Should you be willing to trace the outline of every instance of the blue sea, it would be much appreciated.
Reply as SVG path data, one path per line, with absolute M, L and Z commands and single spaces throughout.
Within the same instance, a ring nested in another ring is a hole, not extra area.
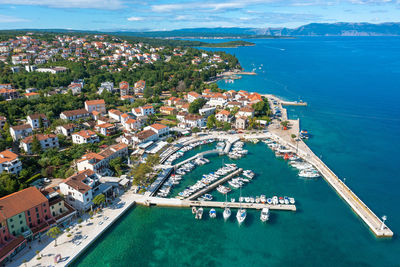
M 245 144 L 250 155 L 235 162 L 241 167 L 254 170 L 257 175 L 253 182 L 243 188 L 242 195 L 288 195 L 296 198 L 298 210 L 294 212 L 273 211 L 269 222 L 262 224 L 259 219 L 259 212 L 250 211 L 244 225 L 239 227 L 233 219 L 224 223 L 220 210 L 218 219 L 194 220 L 190 210 L 182 209 L 136 207 L 131 210 L 75 262 L 74 266 L 292 266 L 400 266 L 400 210 L 399 206 L 400 174 L 400 158 L 397 154 L 400 149 L 400 54 L 400 37 L 309 37 L 293 39 L 255 39 L 256 46 L 235 48 L 213 49 L 235 54 L 246 71 L 256 70 L 257 76 L 244 76 L 232 84 L 219 81 L 219 86 L 224 89 L 244 90 L 275 94 L 287 100 L 303 100 L 310 104 L 306 107 L 288 108 L 290 118 L 300 118 L 302 128 L 308 130 L 313 136 L 306 142 L 326 163 L 378 216 L 387 215 L 387 225 L 396 233 L 393 239 L 377 239 L 347 205 L 323 179 L 313 180 L 303 180 L 282 160 L 276 159 L 273 153 L 263 144 Z M 187 185 L 194 184 L 201 174 L 215 170 L 230 160 L 225 157 L 212 156 L 210 163 L 196 169 L 184 178 L 182 184 L 173 191 L 175 195 Z M 211 145 L 197 148 L 195 152 L 210 149 Z M 229 197 L 237 197 L 239 192 L 232 192 Z M 217 199 L 224 198 L 218 193 L 213 193 Z

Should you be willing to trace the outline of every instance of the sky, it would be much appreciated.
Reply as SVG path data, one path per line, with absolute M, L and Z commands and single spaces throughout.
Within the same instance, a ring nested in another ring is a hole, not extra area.
M 333 23 L 338 22 L 365 22 L 376 23 L 400 21 L 400 0 L 259 0 L 193 0 L 189 1 L 171 0 L 152 0 L 148 1 L 128 0 L 0 0 L 0 29 L 63 29 L 108 31 L 123 30 L 135 31 L 166 30 L 206 27 L 210 28 L 221 27 L 248 27 L 252 28 L 285 27 L 294 28 L 308 23 L 317 22 Z

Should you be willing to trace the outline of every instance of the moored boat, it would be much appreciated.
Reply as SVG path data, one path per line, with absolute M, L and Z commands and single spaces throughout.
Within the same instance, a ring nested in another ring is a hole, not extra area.
M 263 208 L 260 215 L 260 219 L 262 222 L 266 222 L 269 218 L 270 211 L 269 213 L 269 208 Z

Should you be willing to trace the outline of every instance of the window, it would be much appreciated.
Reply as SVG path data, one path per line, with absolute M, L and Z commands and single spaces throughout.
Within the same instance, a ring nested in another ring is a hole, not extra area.
M 14 225 L 11 225 L 11 228 L 14 228 Z
M 27 214 L 29 217 L 30 215 L 30 211 L 28 209 Z
M 36 206 L 35 211 L 38 212 L 38 208 Z
M 13 219 L 11 217 L 10 222 L 13 222 Z
M 45 204 L 44 202 L 43 207 L 46 207 L 46 203 Z
M 23 224 L 22 220 L 21 222 L 20 220 L 20 224 Z
M 31 217 L 30 218 L 29 216 L 28 221 L 31 222 Z
M 47 213 L 47 211 L 48 210 L 44 209 L 44 213 Z
M 39 218 L 39 213 L 38 214 L 37 212 L 36 217 Z

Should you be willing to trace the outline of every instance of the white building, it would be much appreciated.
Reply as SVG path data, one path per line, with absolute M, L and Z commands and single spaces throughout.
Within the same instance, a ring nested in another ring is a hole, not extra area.
M 22 124 L 24 125 L 19 125 L 10 127 L 10 133 L 14 141 L 16 141 L 31 134 L 32 134 L 33 131 L 31 126 L 28 124 Z
M 72 142 L 75 144 L 82 144 L 99 142 L 100 140 L 97 134 L 94 132 L 90 130 L 82 130 L 78 132 L 72 134 Z
M 59 147 L 58 138 L 56 135 L 52 134 L 36 134 L 25 138 L 20 142 L 20 146 L 27 154 L 31 154 L 32 144 L 35 136 L 37 136 L 36 137 L 40 143 L 42 151 L 51 148 L 57 148 Z
M 153 124 L 144 128 L 144 130 L 151 130 L 155 132 L 158 136 L 158 137 L 162 137 L 168 135 L 169 133 L 169 127 L 162 124 L 156 123 L 154 124 Z
M 85 101 L 85 109 L 89 112 L 96 111 L 101 113 L 104 114 L 106 113 L 105 101 L 102 99 L 98 99 L 100 100 L 89 100 Z
M 206 122 L 205 118 L 199 115 L 195 114 L 189 114 L 185 116 L 184 116 L 180 124 L 181 127 L 186 128 L 192 128 L 196 127 L 200 128 L 206 126 Z
M 40 128 L 40 118 L 41 118 L 43 126 L 43 127 L 47 128 L 49 126 L 49 122 L 46 116 L 47 115 L 41 114 L 33 114 L 27 116 L 27 121 L 30 126 L 35 130 Z
M 192 91 L 193 92 L 189 92 L 187 95 L 187 99 L 189 103 L 191 103 L 197 99 L 202 98 L 202 96 L 196 92 Z
M 71 135 L 74 131 L 78 129 L 78 128 L 75 124 L 71 123 L 59 126 L 56 127 L 57 134 L 58 133 L 60 133 L 67 137 Z
M 149 116 L 155 113 L 155 111 L 152 105 L 147 105 L 138 108 L 134 108 L 132 109 L 132 113 L 136 116 Z
M 3 172 L 13 173 L 14 174 L 18 174 L 22 169 L 22 164 L 20 160 L 18 159 L 18 155 L 14 153 L 9 150 L 5 150 L 5 151 L 0 152 L 0 174 Z
M 128 156 L 128 145 L 120 143 L 118 144 L 112 145 L 98 153 L 88 153 L 83 156 L 79 161 L 78 159 L 77 165 L 78 171 L 91 170 L 97 173 L 102 174 L 107 172 L 108 168 L 108 164 L 110 160 L 119 157 L 124 157 Z
M 116 121 L 120 122 L 121 120 L 121 115 L 124 114 L 120 111 L 115 109 L 112 109 L 108 111 L 108 114 L 110 118 L 115 120 Z
M 60 118 L 66 120 L 74 121 L 80 119 L 86 119 L 91 117 L 90 113 L 85 109 L 79 109 L 75 110 L 64 111 L 60 114 Z
M 65 196 L 65 200 L 72 206 L 76 209 L 81 211 L 85 211 L 91 208 L 94 193 L 93 190 L 100 184 L 98 176 L 91 170 L 85 170 L 77 173 L 68 178 L 63 182 L 59 184 L 60 189 L 61 193 Z
M 98 89 L 98 94 L 102 94 L 103 91 L 107 91 L 111 93 L 114 91 L 114 86 L 113 82 L 103 82 Z
M 254 115 L 254 109 L 249 107 L 244 107 L 240 108 L 236 116 L 243 117 L 243 116 L 246 117 L 253 117 Z
M 218 112 L 215 117 L 216 117 L 216 120 L 223 122 L 231 122 L 231 118 L 232 119 L 229 111 L 225 110 L 222 110 Z
M 214 114 L 214 113 L 216 109 L 215 107 L 207 106 L 202 107 L 204 108 L 199 109 L 199 114 L 205 117 L 209 117 L 210 115 Z

